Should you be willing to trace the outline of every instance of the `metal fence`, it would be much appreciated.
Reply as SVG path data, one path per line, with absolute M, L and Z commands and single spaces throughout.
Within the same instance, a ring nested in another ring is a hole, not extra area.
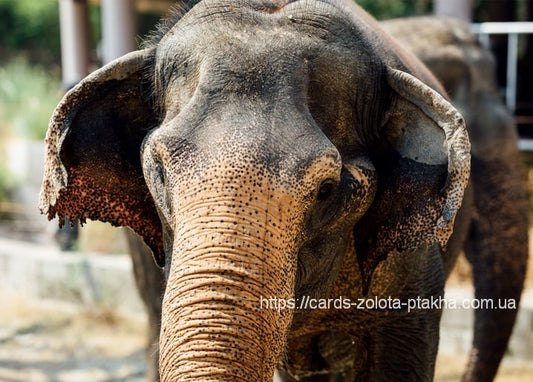
M 507 106 L 513 114 L 516 110 L 518 71 L 517 65 L 519 49 L 519 35 L 533 34 L 533 22 L 487 22 L 485 23 L 472 24 L 472 29 L 474 33 L 478 35 L 481 44 L 490 49 L 490 35 L 507 35 L 508 40 L 507 61 L 507 68 L 505 90 L 505 100 Z M 518 147 L 522 150 L 533 151 L 533 140 L 529 139 L 520 139 Z

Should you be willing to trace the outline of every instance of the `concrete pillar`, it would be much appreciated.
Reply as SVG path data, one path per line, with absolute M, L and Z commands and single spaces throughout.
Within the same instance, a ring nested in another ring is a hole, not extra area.
M 472 17 L 472 0 L 435 0 L 434 4 L 435 14 L 445 16 L 450 16 L 462 19 L 466 21 L 470 22 Z
M 89 38 L 88 7 L 87 0 L 59 0 L 60 22 L 60 28 L 62 67 L 62 83 L 64 90 L 68 89 L 77 83 L 88 74 L 89 58 Z
M 127 53 L 137 49 L 136 42 L 136 34 L 135 7 L 134 0 L 101 0 L 102 24 L 102 55 L 103 63 L 105 64 Z

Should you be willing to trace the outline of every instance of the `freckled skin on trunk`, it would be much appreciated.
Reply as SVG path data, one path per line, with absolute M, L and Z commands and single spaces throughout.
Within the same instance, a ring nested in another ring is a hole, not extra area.
M 188 184 L 189 191 L 178 192 L 175 237 L 167 287 L 164 301 L 161 340 L 161 374 L 164 381 L 175 381 L 190 377 L 205 380 L 271 381 L 277 361 L 284 347 L 283 334 L 287 332 L 292 318 L 291 310 L 275 310 L 261 305 L 261 300 L 273 296 L 285 299 L 293 297 L 296 257 L 293 245 L 294 223 L 291 216 L 290 197 L 268 186 L 271 181 L 266 179 L 259 183 L 260 176 L 254 175 L 255 179 L 230 175 L 222 168 L 216 169 L 218 179 L 204 178 L 201 183 Z M 244 188 L 252 188 L 245 193 Z

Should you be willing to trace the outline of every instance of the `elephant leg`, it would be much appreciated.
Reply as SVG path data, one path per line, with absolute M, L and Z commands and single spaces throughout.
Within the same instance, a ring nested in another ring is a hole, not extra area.
M 370 351 L 372 355 L 371 368 L 367 376 L 355 379 L 357 381 L 373 381 L 377 382 L 392 381 L 403 381 L 407 382 L 422 381 L 428 382 L 433 380 L 435 364 L 439 339 L 439 324 L 442 310 L 429 308 L 427 314 L 416 314 L 411 317 L 400 317 L 397 322 L 391 321 L 386 326 L 378 328 L 373 334 L 373 345 Z
M 473 158 L 472 165 L 473 170 L 472 175 L 476 190 L 475 206 L 476 210 L 465 252 L 472 265 L 476 299 L 486 299 L 494 304 L 493 309 L 476 309 L 475 314 L 474 338 L 469 363 L 462 381 L 492 381 L 505 351 L 515 320 L 525 277 L 528 252 L 528 208 L 526 195 L 523 189 L 518 168 L 518 160 L 510 161 L 495 160 L 491 163 L 483 162 Z M 504 302 L 514 301 L 516 308 L 502 310 Z M 511 166 L 507 163 L 516 164 Z
M 159 381 L 159 338 L 161 322 L 161 313 L 162 299 L 165 287 L 165 276 L 163 270 L 158 267 L 152 257 L 151 251 L 144 243 L 140 237 L 128 229 L 126 233 L 130 256 L 132 260 L 135 282 L 144 305 L 148 316 L 149 334 L 147 353 L 147 381 L 152 382 Z
M 403 288 L 391 287 L 382 288 L 382 283 L 370 287 L 370 293 L 384 299 L 392 298 L 403 303 L 401 308 L 382 311 L 378 309 L 366 311 L 373 325 L 368 328 L 367 339 L 363 338 L 362 343 L 366 344 L 369 364 L 368 374 L 357 378 L 356 381 L 369 381 L 382 382 L 387 381 L 428 382 L 433 380 L 439 341 L 439 326 L 442 312 L 441 303 L 444 293 L 444 269 L 439 248 L 435 244 L 428 248 L 421 247 L 397 253 L 389 253 L 387 259 L 381 262 L 374 272 L 374 279 L 378 280 L 393 271 L 395 275 L 403 277 Z

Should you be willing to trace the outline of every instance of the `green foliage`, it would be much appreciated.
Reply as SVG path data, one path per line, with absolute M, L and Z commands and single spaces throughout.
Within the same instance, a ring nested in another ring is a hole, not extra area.
M 59 23 L 58 0 L 0 0 L 0 49 L 8 53 L 18 50 L 25 50 L 33 58 L 49 61 L 57 60 L 60 54 Z
M 0 65 L 6 61 L 10 56 L 23 54 L 33 62 L 37 62 L 46 66 L 59 65 L 61 52 L 60 35 L 59 0 L 0 0 Z M 90 47 L 94 59 L 97 46 L 101 40 L 101 10 L 99 5 L 89 4 L 88 12 L 90 36 Z M 151 30 L 160 16 L 155 14 L 137 14 L 140 36 Z
M 426 14 L 432 11 L 432 0 L 354 0 L 358 4 L 377 19 L 386 19 L 398 17 L 413 16 L 415 15 Z
M 9 172 L 2 162 L 0 165 L 0 222 L 10 218 L 11 214 L 2 207 L 2 203 L 8 203 L 12 196 L 12 191 L 15 184 L 14 177 Z
M 4 167 L 0 165 L 0 203 L 3 202 L 7 201 L 9 197 L 9 190 L 12 185 L 13 181 L 12 177 L 9 173 Z
M 90 48 L 95 52 L 102 39 L 102 28 L 101 11 L 100 6 L 94 5 L 89 4 L 88 14 L 89 22 L 89 29 L 91 41 L 90 42 Z
M 6 65 L 0 68 L 0 136 L 13 135 L 32 139 L 43 140 L 50 116 L 59 100 L 60 85 L 57 76 L 52 75 L 39 66 L 30 65 L 26 59 L 20 58 L 15 58 Z

